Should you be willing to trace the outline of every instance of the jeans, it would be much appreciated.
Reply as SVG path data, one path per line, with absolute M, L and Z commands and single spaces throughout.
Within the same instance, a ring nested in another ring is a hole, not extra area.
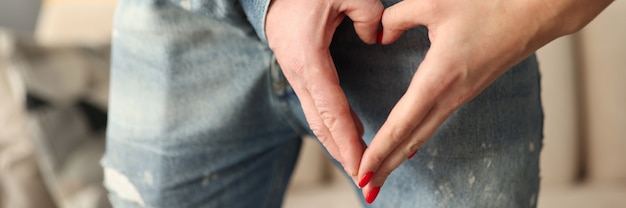
M 262 35 L 262 19 L 251 19 L 250 2 L 227 0 L 197 1 L 121 0 L 117 10 L 113 38 L 110 107 L 106 153 L 102 161 L 105 171 L 105 183 L 113 205 L 119 207 L 279 207 L 297 158 L 303 134 L 311 134 L 296 96 L 283 76 Z M 376 201 L 370 205 L 363 203 L 364 207 L 535 207 L 539 186 L 539 155 L 542 145 L 543 114 L 541 104 L 537 61 L 533 55 L 511 68 L 477 97 L 454 112 L 412 159 L 406 161 L 390 175 Z M 411 29 L 392 45 L 366 45 L 359 40 L 347 19 L 337 30 L 331 48 L 342 86 L 354 111 L 361 119 L 365 128 L 364 140 L 368 144 L 404 92 L 430 45 L 426 28 Z

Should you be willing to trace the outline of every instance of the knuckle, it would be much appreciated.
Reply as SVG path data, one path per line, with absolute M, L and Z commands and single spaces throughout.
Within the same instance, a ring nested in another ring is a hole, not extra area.
M 346 145 L 341 145 L 341 143 L 337 142 L 337 148 L 339 152 L 349 152 L 349 150 L 351 147 L 352 146 Z
M 318 140 L 324 144 L 328 141 L 329 137 L 327 136 L 325 132 L 326 132 L 323 125 L 317 124 L 310 124 L 310 128 L 315 136 L 316 136 Z
M 328 110 L 322 109 L 320 111 L 320 116 L 325 126 L 329 131 L 332 134 L 334 134 L 341 131 L 344 131 L 343 125 L 341 123 L 343 120 L 345 123 L 346 118 L 353 118 L 351 117 L 352 115 L 348 112 L 332 112 Z
M 406 155 L 410 155 L 412 154 L 420 148 L 425 144 L 425 141 L 421 139 L 419 139 L 416 141 L 411 143 L 408 147 L 409 148 L 403 148 L 403 153 Z
M 390 142 L 393 142 L 395 147 L 395 145 L 396 145 L 405 138 L 412 132 L 413 128 L 414 127 L 408 124 L 401 124 L 394 127 L 393 127 L 390 133 Z
M 373 6 L 369 8 L 368 15 L 365 15 L 363 18 L 363 22 L 369 24 L 373 24 L 377 25 L 380 23 L 382 16 L 384 8 L 380 3 L 381 2 L 377 0 L 374 0 L 370 1 L 372 5 Z
M 385 159 L 383 155 L 379 153 L 374 152 L 370 152 L 370 154 L 367 154 L 367 159 L 371 161 L 372 163 L 376 164 L 380 164 Z
M 324 110 L 320 112 L 320 117 L 321 117 L 323 121 L 325 126 L 331 131 L 335 129 L 337 124 L 338 120 L 337 116 L 330 112 L 325 110 Z
M 318 134 L 315 134 L 317 139 L 325 146 L 327 146 L 328 145 L 330 140 L 328 139 L 331 139 L 327 136 Z

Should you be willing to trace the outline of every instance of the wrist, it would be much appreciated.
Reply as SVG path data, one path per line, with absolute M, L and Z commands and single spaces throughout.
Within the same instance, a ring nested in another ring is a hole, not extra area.
M 535 0 L 531 9 L 528 14 L 543 14 L 543 22 L 546 22 L 540 30 L 545 32 L 551 40 L 559 37 L 577 32 L 582 29 L 614 0 L 591 0 L 587 1 L 571 0 L 555 0 L 551 1 Z

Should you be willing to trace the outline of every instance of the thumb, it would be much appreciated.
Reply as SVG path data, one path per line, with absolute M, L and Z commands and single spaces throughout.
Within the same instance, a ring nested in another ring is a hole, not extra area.
M 407 30 L 419 26 L 429 26 L 425 20 L 427 20 L 431 11 L 432 7 L 428 5 L 424 5 L 421 0 L 404 0 L 386 9 L 382 17 L 383 33 L 381 43 L 384 44 L 389 44 L 395 41 Z
M 343 12 L 353 21 L 354 27 L 357 34 L 362 41 L 369 44 L 373 44 L 376 43 L 377 36 L 380 25 L 381 18 L 384 8 L 380 0 L 350 0 L 348 1 L 343 1 L 342 6 L 346 8 Z

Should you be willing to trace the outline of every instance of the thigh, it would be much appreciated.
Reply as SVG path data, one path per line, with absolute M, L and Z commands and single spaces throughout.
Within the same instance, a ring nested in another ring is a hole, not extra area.
M 105 184 L 109 191 L 112 203 L 119 207 L 279 207 L 301 143 L 298 136 L 282 118 L 273 101 L 269 71 L 271 54 L 265 45 L 258 40 L 235 1 L 220 0 L 214 1 L 192 1 L 122 0 L 116 12 L 112 54 L 110 106 L 106 153 L 102 162 L 105 169 Z
M 535 207 L 539 181 L 538 172 L 539 151 L 541 149 L 543 117 L 540 100 L 538 65 L 535 58 L 531 56 L 509 70 L 478 96 L 452 114 L 413 159 L 408 160 L 392 173 L 383 187 L 378 198 L 370 207 Z M 383 46 L 362 44 L 355 34 L 350 22 L 344 22 L 337 31 L 334 41 L 331 47 L 342 85 L 353 109 L 361 119 L 365 127 L 364 139 L 368 143 L 386 119 L 392 108 L 404 93 L 430 45 L 426 28 L 417 28 L 407 31 L 395 44 Z

